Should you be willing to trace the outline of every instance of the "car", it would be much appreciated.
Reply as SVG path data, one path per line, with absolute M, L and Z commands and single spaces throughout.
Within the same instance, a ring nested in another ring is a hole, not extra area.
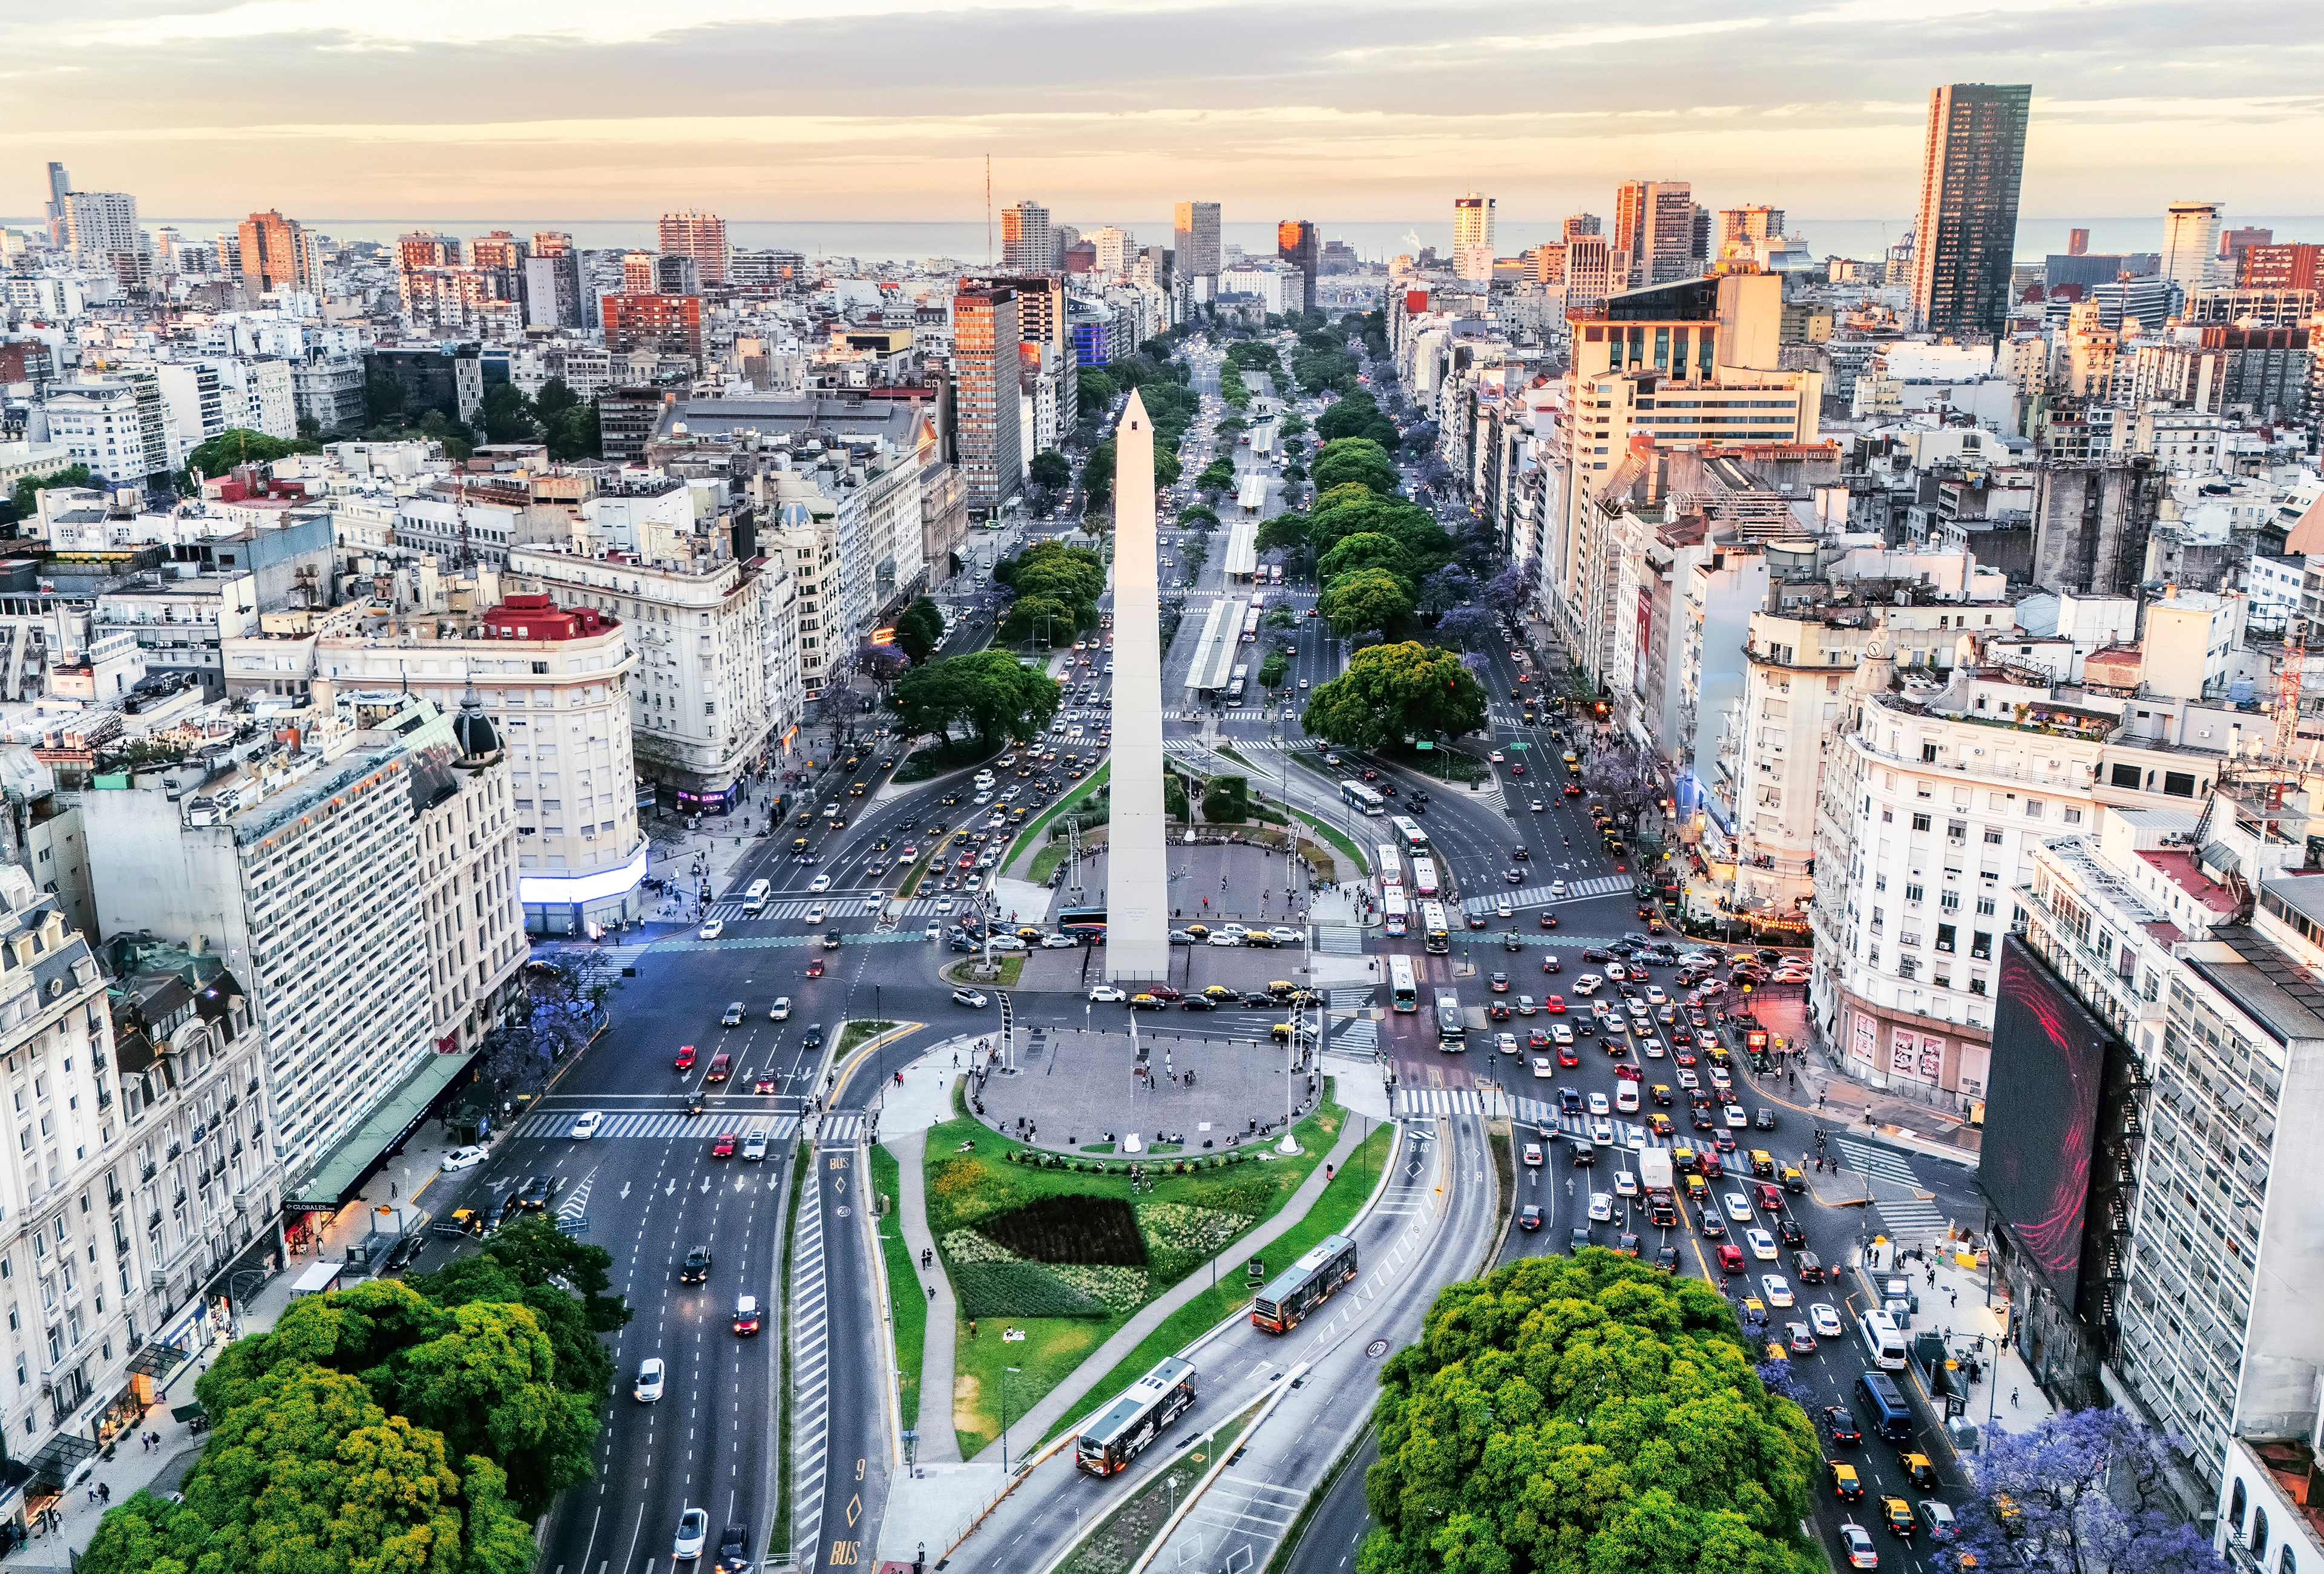
M 1778 1310 L 1788 1310 L 1795 1304 L 1794 1293 L 1788 1282 L 1783 1276 L 1775 1274 L 1763 1274 L 1760 1281 L 1765 1299 L 1768 1305 Z
M 1843 1523 L 1839 1532 L 1848 1563 L 1851 1569 L 1864 1570 L 1877 1569 L 1878 1562 L 1877 1552 L 1868 1532 L 1852 1521 Z
M 745 1012 L 744 1003 L 739 1000 L 731 1002 L 722 1014 L 720 1025 L 729 1027 L 741 1025 L 744 1019 Z
M 700 925 L 697 931 L 697 939 L 704 940 L 715 940 L 722 936 L 725 926 L 723 920 L 712 919 Z
M 1862 1434 L 1849 1410 L 1843 1405 L 1826 1405 L 1819 1412 L 1819 1420 L 1826 1434 L 1834 1444 L 1853 1446 L 1862 1443 Z
M 1568 890 L 1567 884 L 1563 878 L 1552 881 L 1550 887 L 1550 894 L 1553 899 L 1563 899 L 1567 895 Z
M 576 1119 L 568 1134 L 574 1140 L 589 1140 L 596 1135 L 603 1124 L 604 1116 L 601 1111 L 590 1110 L 583 1113 Z
M 1297 945 L 1304 942 L 1305 936 L 1303 931 L 1286 926 L 1274 926 L 1265 932 L 1279 946 Z
M 1844 1460 L 1826 1460 L 1829 1479 L 1837 1498 L 1845 1502 L 1861 1501 L 1865 1491 L 1855 1467 Z
M 1625 1079 L 1617 1088 L 1615 1099 L 1615 1109 L 1617 1113 L 1634 1115 L 1640 1110 L 1640 1100 L 1637 1082 Z
M 1923 1492 L 1936 1492 L 1940 1485 L 1933 1463 L 1928 1456 L 1916 1452 L 1906 1452 L 1901 1456 L 1900 1461 L 1914 1489 Z
M 678 1282 L 682 1284 L 699 1284 L 706 1282 L 713 1265 L 713 1253 L 707 1245 L 697 1245 L 689 1249 L 678 1270 Z
M 810 959 L 805 970 L 805 977 L 811 978 L 820 978 L 825 975 L 825 959 L 818 956 Z
M 734 1154 L 739 1139 L 734 1133 L 721 1133 L 714 1138 L 710 1156 L 715 1159 L 729 1158 Z
M 696 1047 L 687 1043 L 680 1047 L 674 1059 L 674 1069 L 684 1072 L 691 1069 L 696 1062 Z
M 1603 981 L 1600 976 L 1593 974 L 1585 974 L 1577 977 L 1572 986 L 1575 994 L 1585 998 L 1594 995 L 1602 986 Z
M 832 884 L 832 878 L 829 873 L 818 875 L 812 879 L 808 888 L 809 893 L 819 893 L 828 891 Z
M 666 1375 L 665 1363 L 661 1357 L 648 1357 L 641 1361 L 633 1384 L 632 1396 L 636 1402 L 643 1403 L 656 1403 L 663 1396 Z
M 1567 1010 L 1566 1003 L 1561 995 L 1553 994 L 1545 996 L 1542 1005 L 1542 1009 L 1551 1014 L 1564 1014 Z
M 1843 1326 L 1836 1308 L 1826 1302 L 1812 1303 L 1808 1309 L 1810 1323 L 1820 1337 L 1835 1338 L 1842 1336 Z
M 989 998 L 982 992 L 970 989 L 957 989 L 950 995 L 953 1004 L 974 1009 L 982 1009 L 989 1005 Z
M 470 1145 L 455 1148 L 445 1153 L 439 1162 L 440 1171 L 447 1173 L 455 1172 L 477 1166 L 489 1158 L 489 1149 L 480 1145 Z
M 1675 1246 L 1665 1245 L 1657 1250 L 1655 1256 L 1655 1268 L 1664 1273 L 1676 1274 L 1680 1260 L 1679 1254 Z
M 1546 806 L 1544 801 L 1538 798 L 1530 800 L 1529 807 L 1531 811 L 1535 813 L 1545 813 Z
M 1957 1537 L 1959 1530 L 1957 1519 L 1948 1505 L 1933 1497 L 1919 1501 L 1915 1510 L 1923 1527 L 1933 1541 L 1950 1541 Z
M 1817 1347 L 1816 1338 L 1805 1322 L 1791 1321 L 1786 1324 L 1787 1347 L 1793 1354 L 1812 1354 Z
M 1589 1128 L 1591 1141 L 1601 1145 L 1612 1146 L 1616 1138 L 1610 1120 L 1601 1119 L 1591 1119 Z
M 779 1091 L 779 1079 L 770 1068 L 755 1079 L 752 1091 L 760 1095 L 774 1095 Z
M 1129 997 L 1128 993 L 1117 986 L 1102 985 L 1092 988 L 1087 996 L 1088 1002 L 1099 1004 L 1117 1004 L 1126 1002 Z
M 1530 1059 L 1532 1076 L 1537 1079 L 1546 1079 L 1554 1077 L 1554 1071 L 1551 1059 L 1546 1056 L 1535 1056 Z
M 1529 1231 L 1537 1231 L 1542 1227 L 1545 1215 L 1540 1206 L 1528 1204 L 1518 1208 L 1517 1222 L 1519 1228 Z
M 1511 988 L 1511 981 L 1505 972 L 1496 971 L 1490 975 L 1489 986 L 1493 993 L 1506 993 Z
M 1527 1166 L 1539 1167 L 1544 1163 L 1544 1150 L 1539 1143 L 1527 1143 L 1524 1147 L 1522 1154 L 1523 1161 Z
M 1747 1262 L 1740 1249 L 1730 1243 L 1726 1243 L 1717 1246 L 1717 1258 L 1721 1273 L 1725 1274 L 1739 1274 L 1746 1271 Z
M 1206 943 L 1213 947 L 1238 948 L 1243 944 L 1243 937 L 1240 934 L 1221 931 L 1211 934 Z
M 1734 1222 L 1740 1224 L 1749 1224 L 1755 1216 L 1748 1201 L 1741 1191 L 1725 1193 L 1721 1200 L 1727 1217 Z
M 761 1329 L 761 1314 L 757 1297 L 751 1295 L 743 1295 L 737 1298 L 733 1321 L 733 1332 L 740 1337 L 755 1336 Z
M 1805 1245 L 1805 1236 L 1803 1227 L 1787 1213 L 1777 1219 L 1777 1234 L 1783 1244 L 1788 1246 L 1797 1247 Z
M 1074 949 L 1080 943 L 1071 936 L 1060 933 L 1053 933 L 1042 937 L 1039 942 L 1041 949 Z
M 1884 1495 L 1880 1500 L 1881 1517 L 1889 1532 L 1902 1540 L 1910 1541 L 1917 1523 L 1911 1504 L 1902 1497 Z
M 1522 885 L 1526 878 L 1524 871 L 1514 866 L 1508 866 L 1503 872 L 1503 877 L 1506 883 L 1512 885 Z
M 1530 995 L 1518 995 L 1514 1006 L 1518 1016 L 1534 1016 L 1539 1009 Z
M 788 1020 L 791 1014 L 793 1005 L 789 996 L 777 996 L 770 1009 L 769 1021 L 779 1022 Z
M 1726 1225 L 1714 1211 L 1707 1208 L 1701 1214 L 1700 1231 L 1705 1239 L 1720 1240 L 1725 1238 L 1727 1232 Z
M 1589 1113 L 1593 1116 L 1603 1116 L 1611 1113 L 1609 1099 L 1604 1093 L 1593 1090 L 1587 1095 Z
M 768 1134 L 762 1130 L 752 1130 L 744 1135 L 740 1155 L 745 1162 L 757 1162 L 765 1160 L 769 1143 Z
M 1498 999 L 1488 1002 L 1487 1014 L 1489 1020 L 1498 1022 L 1511 1020 L 1513 1014 L 1507 1002 Z
M 1777 1245 L 1772 1235 L 1765 1229 L 1754 1227 L 1744 1232 L 1744 1237 L 1755 1259 L 1766 1262 L 1776 1261 L 1778 1257 Z
M 708 1539 L 708 1515 L 706 1510 L 696 1507 L 684 1509 L 680 1518 L 673 1547 L 674 1560 L 693 1561 L 700 1558 Z

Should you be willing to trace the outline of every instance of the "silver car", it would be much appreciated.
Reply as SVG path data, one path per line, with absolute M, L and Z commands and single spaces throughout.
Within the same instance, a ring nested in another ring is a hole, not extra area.
M 674 1560 L 692 1561 L 699 1559 L 707 1542 L 708 1514 L 704 1508 L 693 1507 L 683 1511 L 674 1542 L 673 1551 Z

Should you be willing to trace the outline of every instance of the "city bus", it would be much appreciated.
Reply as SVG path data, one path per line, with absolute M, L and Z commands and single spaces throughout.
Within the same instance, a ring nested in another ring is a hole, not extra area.
M 1240 703 L 1244 698 L 1248 681 L 1249 669 L 1247 665 L 1236 665 L 1232 670 L 1225 698 L 1229 703 Z
M 1102 906 L 1091 907 L 1068 907 L 1061 910 L 1056 920 L 1059 932 L 1070 934 L 1093 932 L 1102 938 L 1107 926 L 1107 910 Z
M 1461 1052 L 1465 1051 L 1465 1024 L 1457 992 L 1451 990 L 1437 990 L 1434 999 L 1440 1051 L 1446 1052 Z
M 1424 899 L 1434 898 L 1441 895 L 1435 861 L 1428 857 L 1415 857 L 1413 861 L 1414 878 L 1413 886 L 1416 894 Z
M 1081 1425 L 1075 1440 L 1075 1463 L 1082 1471 L 1103 1477 L 1121 1471 L 1156 1439 L 1161 1430 L 1194 1403 L 1196 1369 L 1189 1363 L 1175 1356 L 1167 1358 Z
M 1283 569 L 1281 564 L 1277 563 L 1269 566 L 1268 574 L 1268 583 L 1272 586 L 1280 586 L 1283 582 Z
M 1250 597 L 1244 614 L 1240 634 L 1240 643 L 1256 643 L 1265 607 L 1265 595 L 1259 594 Z
M 1354 1282 L 1359 1273 L 1357 1245 L 1347 1236 L 1330 1235 L 1257 1293 L 1250 1316 L 1252 1324 L 1270 1333 L 1286 1333 L 1341 1287 Z
M 1406 816 L 1397 816 L 1391 819 L 1391 825 L 1399 840 L 1406 851 L 1416 856 L 1429 850 L 1430 845 L 1426 834 L 1414 819 Z
M 1376 862 L 1379 880 L 1383 891 L 1391 886 L 1400 886 L 1404 884 L 1401 856 L 1397 847 L 1391 844 L 1382 843 L 1375 846 Z
M 1350 780 L 1342 782 L 1341 789 L 1343 801 L 1368 816 L 1379 816 L 1385 813 L 1385 801 L 1379 794 L 1358 781 Z
M 1410 905 L 1400 885 L 1388 889 L 1383 900 L 1384 933 L 1390 938 L 1403 937 L 1408 933 Z
M 1389 959 L 1390 982 L 1393 1010 L 1398 1013 L 1416 1013 L 1418 1005 L 1416 972 L 1410 957 L 1401 954 L 1392 954 Z
M 1424 900 L 1419 908 L 1425 937 L 1425 949 L 1431 954 L 1447 954 L 1449 950 L 1449 931 L 1445 910 L 1440 902 Z

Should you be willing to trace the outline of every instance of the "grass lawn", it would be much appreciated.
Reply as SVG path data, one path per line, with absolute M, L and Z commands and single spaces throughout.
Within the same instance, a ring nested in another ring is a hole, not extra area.
M 1391 1149 L 1393 1129 L 1384 1125 L 1372 1131 L 1327 1187 L 1313 1209 L 1297 1224 L 1268 1247 L 1263 1255 L 1270 1267 L 1290 1263 L 1328 1235 L 1345 1229 L 1377 1186 Z M 1204 1290 L 1171 1315 L 1091 1390 L 1091 1408 L 1125 1388 L 1167 1356 L 1173 1355 L 1250 1301 L 1251 1294 L 1240 1279 L 1221 1281 L 1215 1287 Z M 1050 1429 L 1043 1442 L 1080 1422 L 1086 1412 L 1069 1414 Z
M 946 981 L 969 988 L 1011 987 L 1018 983 L 1027 958 L 1023 952 L 999 955 L 994 961 L 1000 976 L 996 980 L 987 982 L 970 978 L 964 969 L 973 965 L 981 965 L 976 958 L 967 958 L 946 967 L 941 973 Z
M 1044 882 L 1067 855 L 1068 847 L 1061 843 L 1052 843 L 1037 852 L 1024 878 L 1036 883 Z
M 849 1051 L 868 1040 L 893 1029 L 896 1023 L 885 1021 L 859 1021 L 850 1020 L 844 1029 L 836 1057 L 843 1060 Z
M 931 1128 L 927 1138 L 927 1222 L 957 1292 L 964 1279 L 947 1240 L 954 1233 L 1051 1197 L 1106 1199 L 1142 1204 L 1175 1204 L 1260 1222 L 1277 1212 L 1331 1146 L 1347 1114 L 1332 1101 L 1327 1081 L 1325 1101 L 1297 1129 L 1305 1153 L 1296 1159 L 1256 1157 L 1184 1173 L 1150 1172 L 1147 1187 L 1133 1189 L 1125 1161 L 1099 1157 L 1074 1161 L 1082 1170 L 1010 1162 L 1004 1154 L 1031 1152 L 964 1116 Z M 1175 1249 L 1159 1235 L 1151 1236 L 1143 1298 L 1108 1304 L 1103 1314 L 1083 1317 L 979 1317 L 973 1339 L 965 1315 L 957 1332 L 954 1420 L 964 1458 L 971 1458 L 999 1435 L 1001 1371 L 1012 1366 L 1007 1399 L 1011 1415 L 1020 1415 L 1067 1376 L 1146 1302 L 1208 1261 L 1212 1247 Z M 1002 1330 L 1011 1328 L 1025 1331 L 1023 1341 L 1002 1341 Z M 964 1143 L 974 1143 L 973 1152 L 956 1152 Z
M 1109 760 L 1032 821 L 1011 846 L 1008 855 L 1000 861 L 999 868 L 1005 873 L 1015 861 L 1045 833 L 1050 823 L 1074 803 L 1096 791 L 1110 776 L 1111 764 Z
M 1370 866 L 1368 859 L 1347 837 L 1315 817 L 1295 808 L 1291 811 L 1304 823 L 1319 835 L 1351 863 L 1351 877 L 1359 875 Z M 1323 876 L 1328 881 L 1338 878 L 1333 870 L 1322 870 Z
M 914 1416 L 918 1405 L 928 1301 L 921 1288 L 910 1251 L 903 1237 L 897 1208 L 899 1192 L 899 1165 L 892 1154 L 883 1146 L 871 1149 L 872 1179 L 880 1207 L 878 1229 L 892 1304 L 901 1414 Z

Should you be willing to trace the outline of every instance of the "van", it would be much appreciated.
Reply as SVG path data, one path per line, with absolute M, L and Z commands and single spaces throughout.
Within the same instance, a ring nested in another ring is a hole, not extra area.
M 1894 1444 L 1907 1445 L 1913 1440 L 1913 1424 L 1911 1413 L 1895 1382 L 1883 1371 L 1867 1370 L 1859 1374 L 1856 1387 L 1865 1420 L 1871 1429 Z
M 1858 1316 L 1858 1335 L 1867 1357 L 1875 1366 L 1886 1371 L 1902 1371 L 1905 1365 L 1905 1347 L 1901 1332 L 1886 1312 L 1870 1309 Z
M 746 915 L 755 916 L 762 912 L 770 896 L 770 882 L 763 877 L 752 882 L 746 890 L 743 900 L 743 911 Z

